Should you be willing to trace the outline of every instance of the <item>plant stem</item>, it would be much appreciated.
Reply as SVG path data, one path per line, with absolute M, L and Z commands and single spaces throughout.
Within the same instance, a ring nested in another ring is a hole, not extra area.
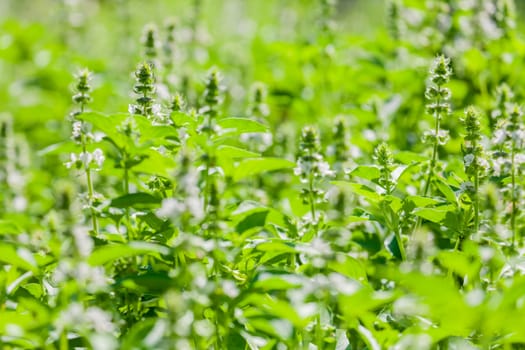
M 427 196 L 430 189 L 430 185 L 434 171 L 434 168 L 437 162 L 438 144 L 438 136 L 440 128 L 440 121 L 441 115 L 438 113 L 434 114 L 435 120 L 434 140 L 432 158 L 429 166 L 429 170 L 424 189 L 423 196 Z M 422 221 L 421 217 L 418 217 L 412 231 L 412 236 L 420 226 Z M 442 99 L 438 98 L 437 100 L 437 104 L 440 105 Z
M 312 216 L 312 220 L 314 223 L 316 218 L 315 201 L 315 197 L 313 193 L 314 187 L 314 180 L 313 175 L 311 172 L 309 175 L 309 191 L 310 211 Z
M 60 338 L 60 342 L 59 349 L 62 350 L 68 350 L 69 348 L 68 340 L 67 335 L 67 331 L 65 330 L 64 329 L 61 333 Z
M 515 247 L 516 235 L 515 215 L 516 209 L 516 190 L 515 167 L 515 145 L 514 141 L 512 145 L 511 160 L 511 187 L 512 185 L 511 192 L 512 200 L 511 219 L 512 242 L 512 247 Z
M 96 212 L 93 206 L 94 192 L 91 174 L 91 172 L 89 168 L 89 165 L 86 165 L 85 168 L 86 179 L 87 183 L 88 195 L 88 199 L 91 216 L 93 230 L 95 235 L 98 235 L 98 225 L 97 221 Z M 82 149 L 84 154 L 86 154 L 87 150 L 85 142 L 84 137 L 82 137 Z
M 96 212 L 93 206 L 94 193 L 92 180 L 89 165 L 85 164 L 85 171 L 87 184 L 88 194 L 88 199 L 91 216 L 92 223 L 92 227 L 95 235 L 98 236 L 98 225 L 97 221 Z M 87 152 L 87 148 L 85 136 L 82 133 L 80 139 L 83 153 L 86 154 Z M 80 108 L 80 114 L 84 113 L 85 105 L 81 103 Z M 83 126 L 84 122 L 81 122 Z
M 438 144 L 438 136 L 440 128 L 440 120 L 441 116 L 438 112 L 435 116 L 435 126 L 433 150 L 432 158 L 430 164 L 429 171 L 424 190 L 424 192 L 423 196 L 427 196 L 429 190 L 432 177 L 434 172 L 434 168 L 436 164 L 437 160 Z M 441 101 L 438 97 L 437 104 L 439 105 Z
M 124 175 L 124 182 L 123 187 L 124 195 L 130 194 L 129 193 L 129 178 L 128 159 L 128 155 L 126 150 L 123 150 L 123 154 L 122 155 L 123 159 Z M 132 240 L 132 236 L 130 218 L 130 212 L 128 207 L 126 207 L 125 211 L 126 223 L 128 238 L 128 240 Z
M 400 252 L 402 261 L 406 261 L 407 259 L 406 252 L 402 240 L 401 234 L 398 228 L 395 232 L 395 236 Z
M 474 208 L 474 233 L 477 234 L 479 230 L 479 220 L 480 222 L 479 215 L 479 171 L 476 169 L 474 177 L 474 200 L 473 204 Z
M 315 327 L 315 342 L 317 346 L 318 349 L 323 349 L 323 341 L 321 324 L 320 313 L 318 313 L 315 321 L 316 322 Z

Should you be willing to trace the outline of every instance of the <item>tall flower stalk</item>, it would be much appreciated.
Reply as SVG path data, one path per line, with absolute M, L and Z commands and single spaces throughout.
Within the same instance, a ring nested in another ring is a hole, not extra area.
M 201 132 L 207 135 L 206 144 L 203 157 L 204 165 L 204 174 L 203 178 L 204 184 L 204 210 L 212 221 L 208 226 L 214 227 L 215 220 L 218 216 L 218 210 L 220 202 L 217 191 L 216 175 L 219 170 L 216 165 L 216 160 L 215 149 L 211 138 L 217 133 L 216 119 L 219 112 L 219 107 L 222 102 L 222 98 L 221 93 L 223 89 L 221 85 L 221 76 L 217 70 L 213 69 L 209 73 L 205 85 L 205 90 L 203 96 L 203 106 L 199 111 L 204 115 L 204 119 L 200 129 Z
M 525 137 L 525 129 L 522 122 L 523 113 L 520 107 L 511 100 L 500 110 L 499 117 L 500 122 L 497 129 L 494 134 L 493 142 L 496 146 L 497 150 L 494 154 L 494 170 L 497 175 L 510 178 L 510 182 L 507 186 L 505 193 L 510 193 L 511 208 L 510 209 L 510 226 L 512 234 L 512 247 L 516 242 L 518 229 L 516 219 L 520 212 L 520 207 L 519 203 L 521 196 L 521 187 L 518 180 L 521 174 L 520 167 L 524 160 L 523 150 Z M 499 89 L 500 94 L 507 89 Z
M 320 141 L 317 130 L 312 127 L 307 126 L 302 130 L 297 160 L 297 165 L 294 171 L 295 175 L 300 176 L 301 182 L 307 185 L 302 189 L 301 194 L 304 204 L 309 205 L 312 223 L 316 223 L 319 219 L 316 209 L 316 204 L 324 199 L 324 191 L 317 185 L 317 180 L 326 177 L 333 176 L 334 172 L 330 168 L 329 164 L 325 161 L 321 151 Z
M 384 197 L 391 195 L 395 189 L 396 185 L 392 173 L 395 167 L 394 164 L 394 158 L 391 151 L 386 143 L 383 142 L 377 146 L 374 152 L 374 158 L 379 166 L 380 174 L 378 181 L 379 185 L 384 189 Z M 406 252 L 401 234 L 402 226 L 397 223 L 390 226 L 393 231 L 398 245 L 401 258 L 404 261 L 407 257 Z M 388 199 L 384 198 L 386 202 Z
M 158 52 L 160 44 L 158 37 L 158 31 L 156 26 L 152 24 L 148 24 L 150 25 L 145 26 L 143 34 L 142 41 L 144 52 L 145 58 L 150 65 L 157 68 L 158 65 L 156 61 L 158 56 Z
M 463 156 L 463 160 L 465 168 L 465 172 L 469 180 L 466 189 L 471 200 L 474 213 L 474 221 L 473 230 L 474 234 L 479 232 L 480 219 L 479 188 L 481 179 L 484 175 L 488 167 L 488 165 L 481 142 L 482 138 L 479 113 L 474 107 L 468 107 L 465 112 L 465 116 L 462 121 L 465 127 L 466 133 L 464 137 Z
M 144 62 L 139 64 L 135 72 L 136 82 L 134 86 L 133 91 L 137 96 L 135 105 L 130 105 L 129 111 L 133 114 L 138 114 L 151 119 L 156 112 L 154 103 L 155 85 L 155 80 L 152 63 Z
M 448 137 L 448 133 L 440 127 L 442 118 L 447 116 L 451 113 L 450 102 L 450 98 L 451 94 L 449 89 L 444 86 L 449 82 L 452 71 L 450 65 L 450 59 L 440 54 L 434 61 L 430 70 L 430 78 L 426 89 L 425 96 L 427 100 L 427 112 L 434 117 L 434 131 L 425 134 L 425 139 L 430 141 L 432 145 L 432 155 L 424 188 L 423 196 L 428 195 L 432 179 L 438 159 L 438 146 L 445 143 Z
M 83 170 L 85 174 L 87 187 L 87 205 L 91 214 L 92 228 L 95 235 L 98 235 L 98 227 L 97 216 L 95 206 L 96 195 L 94 190 L 91 169 L 94 163 L 98 169 L 101 167 L 104 160 L 104 156 L 101 150 L 97 149 L 91 153 L 87 150 L 88 144 L 92 142 L 93 136 L 89 131 L 89 125 L 78 118 L 81 114 L 85 112 L 87 104 L 91 101 L 91 85 L 90 87 L 91 73 L 87 70 L 81 70 L 77 76 L 77 82 L 74 88 L 73 102 L 78 106 L 78 110 L 71 114 L 72 123 L 72 139 L 81 146 L 82 151 L 79 155 L 75 154 L 71 154 L 71 161 L 65 164 L 68 167 L 72 167 Z

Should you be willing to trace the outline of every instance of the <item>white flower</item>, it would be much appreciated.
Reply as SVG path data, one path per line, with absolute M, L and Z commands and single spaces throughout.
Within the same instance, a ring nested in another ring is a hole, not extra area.
M 305 161 L 303 158 L 299 158 L 297 162 L 297 166 L 294 169 L 294 174 L 298 176 L 308 175 L 313 168 L 313 164 L 309 161 Z
M 79 139 L 80 139 L 82 132 L 82 122 L 78 121 L 75 121 L 72 126 L 72 138 L 76 140 Z
M 188 210 L 192 215 L 195 219 L 199 220 L 204 218 L 203 203 L 202 199 L 196 196 L 191 196 L 193 197 L 188 197 L 186 200 L 186 206 Z
M 89 235 L 87 228 L 83 227 L 75 227 L 73 230 L 73 234 L 75 241 L 76 246 L 78 251 L 80 255 L 86 257 L 90 255 L 93 249 L 94 245 L 93 241 Z
M 169 198 L 163 200 L 161 208 L 157 210 L 157 215 L 161 217 L 169 218 L 175 220 L 186 213 L 190 213 L 193 218 L 199 220 L 204 217 L 203 204 L 202 199 L 197 196 L 191 196 L 186 198 L 184 202 L 174 198 Z
M 516 154 L 514 159 L 515 165 L 520 165 L 525 163 L 525 155 L 523 154 Z
M 105 157 L 102 150 L 98 148 L 93 152 L 93 159 L 95 163 L 99 169 L 102 168 L 103 162 L 104 164 Z
M 503 129 L 499 129 L 494 132 L 493 143 L 496 144 L 502 144 L 505 140 L 506 134 L 504 130 Z
M 233 299 L 239 295 L 239 290 L 234 282 L 229 280 L 226 280 L 222 282 L 222 287 L 224 294 Z
M 159 116 L 161 112 L 161 105 L 159 104 L 153 104 L 152 107 L 152 114 L 156 116 Z
M 132 114 L 136 114 L 137 109 L 135 105 L 131 104 L 129 104 L 128 107 L 128 113 Z
M 60 333 L 65 329 L 70 329 L 83 332 L 95 331 L 92 333 L 113 333 L 115 330 L 115 326 L 111 321 L 111 315 L 98 307 L 91 307 L 84 309 L 83 305 L 77 302 L 69 305 L 69 307 L 61 312 L 58 318 L 55 322 L 55 326 Z
M 85 315 L 86 321 L 90 322 L 94 330 L 98 333 L 111 333 L 114 331 L 115 327 L 111 321 L 111 317 L 108 313 L 97 307 L 90 307 L 86 310 Z
M 93 157 L 91 153 L 87 152 L 81 152 L 79 155 L 78 159 L 83 163 L 85 167 L 87 167 L 89 166 L 93 159 Z
M 170 218 L 176 218 L 183 214 L 186 210 L 186 206 L 180 201 L 174 198 L 167 198 L 162 201 L 161 208 L 157 210 L 157 215 L 161 217 Z
M 330 177 L 335 175 L 335 173 L 334 171 L 330 169 L 330 167 L 328 163 L 324 161 L 322 161 L 317 163 L 317 167 L 319 172 L 319 175 L 322 177 Z
M 75 153 L 71 153 L 70 156 L 70 161 L 63 164 L 68 168 L 68 169 L 73 167 L 76 166 L 78 159 L 77 155 Z
M 466 167 L 469 167 L 472 163 L 474 161 L 475 157 L 473 154 L 468 154 L 464 156 L 464 163 Z

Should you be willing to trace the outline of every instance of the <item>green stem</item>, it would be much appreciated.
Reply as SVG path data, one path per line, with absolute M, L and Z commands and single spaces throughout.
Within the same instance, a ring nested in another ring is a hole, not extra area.
M 315 197 L 313 193 L 314 187 L 314 177 L 312 173 L 310 173 L 309 176 L 309 194 L 310 210 L 312 217 L 312 222 L 315 222 L 316 216 L 315 201 Z
M 479 231 L 479 225 L 480 221 L 479 216 L 479 192 L 478 194 L 479 188 L 479 174 L 477 169 L 476 169 L 474 177 L 474 203 L 473 201 L 474 209 L 474 232 L 476 235 Z
M 435 166 L 437 162 L 438 144 L 438 136 L 440 128 L 440 122 L 441 116 L 439 113 L 435 113 L 434 118 L 435 116 L 435 126 L 434 135 L 435 139 L 434 140 L 432 158 L 429 166 L 429 170 L 424 189 L 423 196 L 427 196 L 430 189 L 430 185 L 434 171 Z M 419 216 L 416 222 L 412 231 L 412 235 L 418 230 L 422 221 Z M 438 98 L 437 101 L 437 105 L 440 105 L 442 99 Z
M 87 184 L 88 194 L 88 199 L 91 216 L 92 223 L 92 227 L 95 235 L 98 235 L 98 224 L 95 210 L 93 206 L 94 194 L 93 184 L 90 170 L 89 165 L 85 165 L 85 171 Z M 82 138 L 82 149 L 84 154 L 86 154 L 87 150 L 86 144 L 83 135 Z
M 407 259 L 406 251 L 405 250 L 401 235 L 401 234 L 398 228 L 395 232 L 395 236 L 400 252 L 402 261 L 406 261 Z
M 323 341 L 321 325 L 320 314 L 319 312 L 316 317 L 315 332 L 315 343 L 317 344 L 317 348 L 319 349 L 323 349 Z
M 213 144 L 209 145 L 206 151 L 207 155 L 206 156 L 205 182 L 204 197 L 204 212 L 207 213 L 207 209 L 209 204 L 210 198 L 210 177 L 209 175 L 211 167 L 211 160 L 212 156 L 211 151 L 213 148 Z M 216 115 L 215 109 L 211 109 L 208 116 L 207 123 L 207 127 L 208 141 L 211 142 L 212 135 L 213 119 Z
M 129 178 L 128 159 L 128 155 L 126 150 L 123 150 L 123 155 L 122 153 L 123 159 L 124 175 L 124 179 L 123 190 L 125 195 L 129 194 Z M 133 236 L 131 229 L 130 214 L 129 208 L 126 208 L 125 210 L 126 224 L 128 236 L 128 240 L 132 240 Z
M 60 342 L 59 349 L 62 350 L 68 350 L 69 348 L 68 340 L 67 335 L 67 330 L 63 330 L 61 333 L 60 338 Z
M 430 164 L 429 170 L 425 186 L 423 196 L 427 196 L 434 171 L 435 166 L 437 161 L 438 143 L 438 136 L 440 128 L 440 114 L 436 114 L 435 117 L 435 130 L 433 150 L 432 158 Z M 437 103 L 438 105 L 440 104 L 440 100 L 439 98 Z
M 88 164 L 85 164 L 85 171 L 87 184 L 88 194 L 88 199 L 91 217 L 93 231 L 96 236 L 98 235 L 98 225 L 97 221 L 96 212 L 93 207 L 94 193 L 93 184 L 91 176 L 91 172 Z M 86 154 L 87 152 L 87 145 L 85 137 L 81 130 L 81 135 L 80 139 L 83 153 Z M 85 105 L 81 103 L 80 108 L 80 114 L 84 113 L 85 109 Z M 81 123 L 83 127 L 83 122 L 81 122 Z
M 512 185 L 511 192 L 512 200 L 511 220 L 512 242 L 512 247 L 516 246 L 515 245 L 516 237 L 516 233 L 515 216 L 517 200 L 516 197 L 516 190 L 515 167 L 515 145 L 513 141 L 511 156 L 511 187 Z

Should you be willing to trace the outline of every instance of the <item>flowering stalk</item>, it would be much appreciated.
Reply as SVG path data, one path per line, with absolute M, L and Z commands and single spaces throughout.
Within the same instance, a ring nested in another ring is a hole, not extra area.
M 205 119 L 201 127 L 201 131 L 207 134 L 207 145 L 203 159 L 205 163 L 204 186 L 205 186 L 204 195 L 204 209 L 207 213 L 216 218 L 219 198 L 214 195 L 217 189 L 217 185 L 214 180 L 215 176 L 211 176 L 212 169 L 216 174 L 216 157 L 214 153 L 214 148 L 211 142 L 212 137 L 216 132 L 216 118 L 218 114 L 218 108 L 222 102 L 221 91 L 223 89 L 220 83 L 221 77 L 218 71 L 214 69 L 209 72 L 205 85 L 206 85 L 203 97 L 204 105 L 199 111 L 204 114 Z
M 138 114 L 152 119 L 152 115 L 157 114 L 158 111 L 154 110 L 154 100 L 153 96 L 155 92 L 155 79 L 153 71 L 153 66 L 147 62 L 139 64 L 135 72 L 136 82 L 133 89 L 134 93 L 138 95 L 136 99 L 136 105 L 130 105 L 129 111 L 133 114 Z
M 390 35 L 396 42 L 400 40 L 400 33 L 401 13 L 402 9 L 401 4 L 399 0 L 390 0 L 386 3 L 387 19 L 387 24 Z
M 316 204 L 324 199 L 324 191 L 316 186 L 316 179 L 335 175 L 321 153 L 321 149 L 319 137 L 316 129 L 308 126 L 303 128 L 301 136 L 296 168 L 294 170 L 295 175 L 299 176 L 302 183 L 307 184 L 307 187 L 302 189 L 301 194 L 304 204 L 309 205 L 311 218 L 313 223 L 318 219 L 316 209 Z
M 152 24 L 150 24 L 146 26 L 145 25 L 142 40 L 144 51 L 144 55 L 146 59 L 150 66 L 155 67 L 157 66 L 156 61 L 158 54 L 159 43 L 158 36 L 158 32 L 156 26 Z
M 98 235 L 98 225 L 95 207 L 94 209 L 95 194 L 92 180 L 91 165 L 94 161 L 99 169 L 104 161 L 104 156 L 101 150 L 97 149 L 92 153 L 87 152 L 87 144 L 91 141 L 93 137 L 87 128 L 87 124 L 76 117 L 85 112 L 86 105 L 91 101 L 91 87 L 89 83 L 91 78 L 91 73 L 87 70 L 82 70 L 77 76 L 77 83 L 75 86 L 75 93 L 72 100 L 79 106 L 79 110 L 71 115 L 73 122 L 72 129 L 72 137 L 74 141 L 81 145 L 82 151 L 81 155 L 71 154 L 71 162 L 66 163 L 66 166 L 70 167 L 74 165 L 77 168 L 83 167 L 86 178 L 88 194 L 87 193 L 88 206 L 91 214 L 92 226 L 95 235 Z
M 385 190 L 384 196 L 388 196 L 392 194 L 396 186 L 396 184 L 391 173 L 394 169 L 394 158 L 387 144 L 383 142 L 377 146 L 374 152 L 374 158 L 379 165 L 380 173 L 380 177 L 378 181 L 379 185 Z M 397 222 L 391 229 L 393 230 L 399 249 L 401 257 L 403 261 L 407 258 L 405 249 L 401 234 L 402 228 Z
M 185 103 L 184 99 L 180 93 L 176 93 L 172 98 L 169 107 L 170 112 L 173 113 L 180 112 L 184 112 L 185 108 Z
M 444 86 L 449 80 L 452 73 L 450 66 L 450 60 L 444 56 L 442 54 L 435 59 L 430 70 L 430 81 L 427 87 L 425 94 L 428 101 L 427 106 L 428 113 L 434 117 L 435 124 L 433 133 L 426 133 L 425 138 L 431 141 L 433 149 L 432 156 L 424 189 L 424 197 L 428 194 L 438 158 L 438 146 L 445 143 L 448 135 L 445 131 L 441 130 L 441 119 L 450 114 L 450 90 Z
M 327 154 L 330 158 L 334 171 L 335 175 L 339 180 L 345 177 L 345 164 L 349 161 L 350 152 L 349 135 L 347 122 L 343 116 L 338 116 L 334 122 L 334 126 L 332 130 L 332 141 L 327 150 Z M 344 191 L 338 191 L 335 198 L 334 205 L 335 213 L 339 218 L 343 218 L 345 215 L 345 210 L 346 196 Z
M 494 20 L 498 28 L 501 30 L 503 38 L 509 38 L 516 26 L 515 20 L 516 18 L 516 10 L 515 5 L 513 0 L 496 0 L 496 7 L 494 13 Z
M 267 102 L 266 103 L 267 97 L 267 90 L 265 85 L 261 83 L 256 83 L 252 85 L 251 93 L 250 106 L 248 112 L 250 116 L 255 117 L 257 121 L 261 122 L 265 122 L 270 112 Z
M 495 171 L 500 175 L 509 176 L 511 181 L 508 190 L 511 195 L 511 202 L 510 223 L 512 234 L 512 245 L 514 246 L 517 237 L 517 231 L 516 218 L 519 213 L 519 207 L 518 203 L 520 196 L 521 187 L 517 183 L 518 176 L 520 175 L 519 170 L 520 166 L 523 162 L 523 140 L 525 136 L 525 131 L 521 122 L 523 113 L 520 107 L 516 104 L 512 102 L 508 102 L 500 112 L 500 117 L 501 123 L 495 133 L 493 143 L 501 148 L 495 154 Z
M 472 189 L 468 191 L 468 194 L 471 199 L 474 212 L 474 234 L 479 231 L 480 218 L 479 217 L 479 189 L 480 179 L 484 174 L 488 167 L 488 164 L 485 158 L 483 147 L 480 142 L 482 137 L 481 132 L 481 128 L 479 118 L 479 113 L 474 107 L 468 107 L 465 112 L 465 116 L 462 120 L 465 126 L 466 132 L 464 139 L 464 148 L 463 146 L 465 172 L 470 181 L 471 181 Z

